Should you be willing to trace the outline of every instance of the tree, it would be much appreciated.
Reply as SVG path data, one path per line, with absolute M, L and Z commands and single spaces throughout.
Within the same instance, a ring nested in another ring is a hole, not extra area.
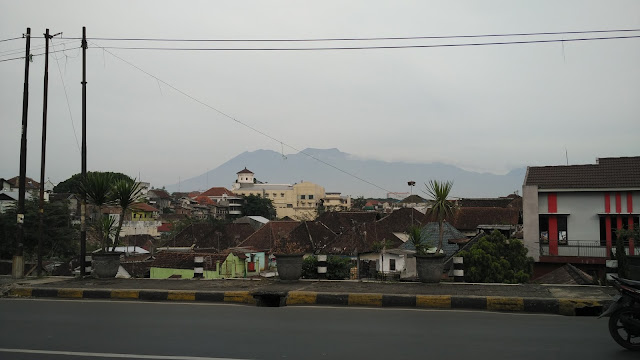
M 78 189 L 81 194 L 85 194 L 89 202 L 98 208 L 97 218 L 93 225 L 94 229 L 96 232 L 102 248 L 105 252 L 107 247 L 106 243 L 112 231 L 106 227 L 110 222 L 112 226 L 114 222 L 103 221 L 102 211 L 102 207 L 111 201 L 112 184 L 114 178 L 113 173 L 105 172 L 89 172 L 85 179 L 81 179 L 78 185 Z
M 528 281 L 533 271 L 533 258 L 527 256 L 527 250 L 522 241 L 515 239 L 508 239 L 497 230 L 492 233 L 483 237 L 467 251 L 461 251 L 458 255 L 464 258 L 465 274 L 465 280 L 469 282 L 492 283 L 523 283 Z
M 115 203 L 121 208 L 121 212 L 117 229 L 115 235 L 113 247 L 112 251 L 115 251 L 119 241 L 120 233 L 126 212 L 140 197 L 142 189 L 138 181 L 122 179 L 115 182 L 112 192 Z
M 43 234 L 43 249 L 44 259 L 67 259 L 77 256 L 78 242 L 78 230 L 71 225 L 71 219 L 67 202 L 45 202 L 43 222 L 46 230 Z M 35 198 L 25 202 L 24 252 L 26 259 L 32 259 L 36 258 L 39 234 L 37 225 L 38 221 L 39 200 Z M 14 252 L 15 240 L 17 228 L 16 222 L 17 211 L 15 207 L 0 215 L 0 259 L 10 259 Z
M 361 196 L 353 199 L 352 200 L 352 208 L 357 209 L 363 209 L 365 206 L 367 201 L 366 200 L 364 197 Z
M 276 211 L 271 200 L 267 198 L 263 198 L 256 195 L 249 195 L 244 197 L 243 206 L 242 211 L 244 216 L 261 216 L 266 218 L 270 220 L 274 219 L 276 215 Z
M 82 174 L 78 173 L 56 185 L 53 190 L 54 193 L 70 193 L 81 194 L 81 188 Z M 116 172 L 87 172 L 87 177 L 91 174 L 108 174 L 112 177 L 114 181 L 125 179 L 133 180 L 132 178 L 124 174 Z
M 439 224 L 439 242 L 436 250 L 436 254 L 439 254 L 443 246 L 444 220 L 448 217 L 452 216 L 455 210 L 455 205 L 448 200 L 447 200 L 453 185 L 453 181 L 440 182 L 436 180 L 430 180 L 428 184 L 425 184 L 427 188 L 426 194 L 431 198 L 429 199 L 432 203 L 432 207 L 428 210 L 428 214 L 431 214 L 435 216 Z

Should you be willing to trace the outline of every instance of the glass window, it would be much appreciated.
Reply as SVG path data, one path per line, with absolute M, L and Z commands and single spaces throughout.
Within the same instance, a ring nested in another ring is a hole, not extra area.
M 389 270 L 391 271 L 395 271 L 396 269 L 395 259 L 389 259 Z
M 310 200 L 314 199 L 314 195 L 308 195 L 308 199 Z
M 304 195 L 300 195 L 300 199 L 304 200 L 306 196 Z

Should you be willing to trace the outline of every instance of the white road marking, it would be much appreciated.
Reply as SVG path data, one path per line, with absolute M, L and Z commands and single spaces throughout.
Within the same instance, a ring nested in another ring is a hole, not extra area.
M 22 349 L 0 348 L 0 352 L 13 353 L 48 355 L 78 356 L 87 357 L 115 358 L 138 359 L 176 360 L 245 360 L 247 359 L 227 358 L 200 357 L 186 356 L 169 356 L 153 355 L 131 354 L 107 353 L 80 352 L 60 351 L 38 350 L 26 349 Z

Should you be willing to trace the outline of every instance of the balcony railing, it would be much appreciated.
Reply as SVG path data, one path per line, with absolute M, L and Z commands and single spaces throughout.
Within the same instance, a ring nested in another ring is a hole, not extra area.
M 586 257 L 607 258 L 607 250 L 605 246 L 601 246 L 597 243 L 591 241 L 587 242 L 574 241 L 567 245 L 558 245 L 558 253 L 552 255 L 549 251 L 549 244 L 544 244 L 540 245 L 540 255 L 544 256 L 580 257 Z M 625 246 L 625 253 L 629 255 L 629 248 Z M 613 246 L 611 251 L 615 253 L 615 246 Z

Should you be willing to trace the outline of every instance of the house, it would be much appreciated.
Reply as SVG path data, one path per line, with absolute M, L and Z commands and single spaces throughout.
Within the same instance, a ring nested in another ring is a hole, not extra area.
M 341 196 L 341 192 L 326 192 L 325 197 L 321 199 L 322 201 L 322 206 L 328 211 L 348 211 L 351 207 L 351 198 L 349 195 L 345 196 Z
M 184 249 L 195 249 L 195 251 L 210 251 L 221 252 L 229 248 L 236 247 L 255 232 L 249 224 L 243 223 L 235 224 L 215 225 L 207 223 L 195 223 L 189 225 L 181 231 L 173 238 L 165 242 L 162 246 L 175 249 L 181 248 Z
M 11 183 L 5 179 L 4 178 L 0 178 L 0 191 L 10 191 L 11 189 Z
M 255 264 L 252 267 L 255 271 L 249 271 L 249 265 L 250 259 L 242 252 L 211 253 L 193 252 L 186 253 L 182 252 L 165 252 L 167 251 L 156 254 L 150 268 L 150 278 L 155 279 L 162 279 L 174 277 L 189 278 L 194 278 L 195 257 L 203 257 L 203 278 L 208 279 L 233 278 L 240 278 L 258 275 Z
M 163 213 L 165 208 L 171 208 L 172 199 L 168 192 L 162 189 L 152 189 L 147 191 L 146 198 L 148 199 L 149 205 L 153 206 L 158 209 L 160 209 Z
M 17 189 L 16 190 L 0 191 L 0 214 L 5 212 L 17 205 L 19 197 L 19 193 Z M 30 200 L 35 196 L 29 192 L 25 192 L 25 200 Z
M 194 199 L 200 199 L 203 197 L 210 199 L 216 206 L 215 217 L 218 218 L 225 219 L 227 215 L 231 217 L 238 217 L 242 215 L 242 206 L 243 200 L 241 196 L 238 196 L 231 191 L 223 187 L 213 187 L 201 194 L 197 195 Z
M 325 198 L 325 190 L 322 186 L 309 182 L 302 181 L 293 185 L 287 184 L 276 184 L 262 183 L 255 178 L 254 173 L 245 168 L 237 173 L 237 179 L 232 188 L 233 193 L 240 196 L 254 195 L 264 198 L 270 199 L 276 211 L 276 216 L 280 219 L 286 217 L 302 220 L 308 220 L 316 217 L 318 205 L 321 203 L 321 199 Z
M 28 177 L 25 177 L 25 192 L 39 193 L 40 185 L 40 183 Z M 20 178 L 21 177 L 17 176 L 10 179 L 6 180 L 10 185 L 10 187 L 13 191 L 13 189 L 18 190 L 19 188 L 19 180 Z
M 534 270 L 534 279 L 567 263 L 572 264 L 588 273 L 601 275 L 604 270 L 605 260 L 609 259 L 615 250 L 616 230 L 638 228 L 640 196 L 640 156 L 630 157 L 600 158 L 593 164 L 580 165 L 528 167 L 523 186 L 523 236 L 525 245 L 536 262 Z M 636 254 L 637 239 L 631 239 L 625 246 L 628 254 Z
M 145 203 L 133 203 L 126 213 L 121 229 L 120 236 L 135 235 L 147 234 L 155 237 L 159 237 L 158 229 L 162 224 L 162 222 L 158 220 L 159 210 Z M 102 208 L 103 214 L 107 214 L 111 217 L 119 221 L 121 211 L 120 207 L 106 206 Z

